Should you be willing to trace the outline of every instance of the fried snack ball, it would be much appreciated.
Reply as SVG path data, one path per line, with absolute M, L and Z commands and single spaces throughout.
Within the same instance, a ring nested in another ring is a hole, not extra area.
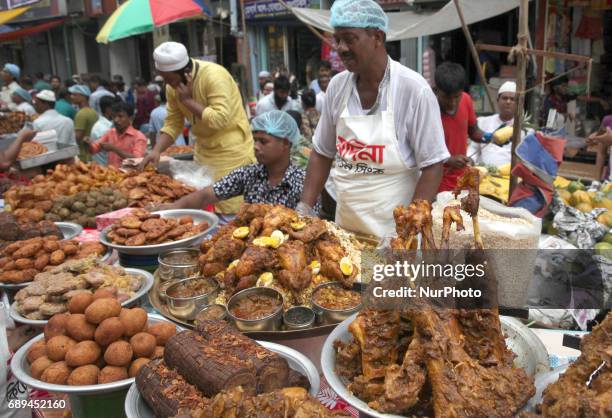
M 102 384 L 109 383 L 121 380 L 128 379 L 128 373 L 126 368 L 124 367 L 111 366 L 107 366 L 102 369 L 98 375 L 98 384 Z
M 27 244 L 23 244 L 18 250 L 13 253 L 13 259 L 15 260 L 23 258 L 29 258 L 34 256 L 42 248 L 42 244 L 38 242 Z
M 156 346 L 152 356 L 151 359 L 163 358 L 164 354 L 165 347 L 161 346 Z
M 114 287 L 104 287 L 106 288 L 99 289 L 94 292 L 93 296 L 93 300 L 96 300 L 106 298 L 115 298 L 117 294 L 117 289 Z
M 130 366 L 128 370 L 128 374 L 130 378 L 135 377 L 137 374 L 141 367 L 148 363 L 151 360 L 148 358 L 139 358 L 135 360 L 134 360 Z
M 61 249 L 59 250 L 53 251 L 50 256 L 50 264 L 53 265 L 58 265 L 64 262 L 66 258 L 66 254 Z
M 36 379 L 40 379 L 43 373 L 48 367 L 55 363 L 46 356 L 38 357 L 31 365 L 30 370 L 30 375 Z
M 59 335 L 67 335 L 66 326 L 69 315 L 65 313 L 60 313 L 62 314 L 57 314 L 51 317 L 45 326 L 44 331 L 45 341 L 48 341 L 52 338 Z
M 93 340 L 95 331 L 95 325 L 88 322 L 84 314 L 71 314 L 67 320 L 66 327 L 68 335 L 78 341 Z
M 46 344 L 44 340 L 40 340 L 33 344 L 29 349 L 27 353 L 27 360 L 29 364 L 31 364 L 37 359 L 41 357 L 46 356 Z
M 145 310 L 141 308 L 137 308 L 127 309 L 125 308 L 121 310 L 119 318 L 124 328 L 124 335 L 127 337 L 131 337 L 136 334 L 144 330 L 146 326 L 148 316 Z
M 39 271 L 41 271 L 49 264 L 50 258 L 48 254 L 45 253 L 40 255 L 35 259 L 34 264 L 34 268 Z
M 61 249 L 64 253 L 67 256 L 71 256 L 77 254 L 78 250 L 78 246 L 77 245 L 69 244 L 64 244 L 66 245 L 61 245 Z
M 92 294 L 84 293 L 79 293 L 71 298 L 68 304 L 68 309 L 70 313 L 84 313 L 86 308 L 92 303 L 94 299 Z
M 48 239 L 51 237 L 46 237 L 46 239 L 43 245 L 43 248 L 46 252 L 51 253 L 59 249 L 60 249 L 60 247 L 59 243 L 55 240 Z
M 30 259 L 24 258 L 20 258 L 22 259 L 18 259 L 15 261 L 15 265 L 18 270 L 25 270 L 29 269 L 34 268 L 34 261 Z
M 132 359 L 134 353 L 130 343 L 122 340 L 117 341 L 109 345 L 104 354 L 104 358 L 105 362 L 109 365 L 116 366 L 128 366 Z
M 63 361 L 67 352 L 70 348 L 76 344 L 76 341 L 71 338 L 67 336 L 60 335 L 52 338 L 48 341 L 46 345 L 46 349 L 47 357 L 54 361 Z
M 106 319 L 99 324 L 95 332 L 94 337 L 95 341 L 102 346 L 107 346 L 112 343 L 118 340 L 123 336 L 125 329 L 123 324 L 119 317 L 112 317 Z
M 52 364 L 45 369 L 41 376 L 41 380 L 48 383 L 61 385 L 66 384 L 68 378 L 72 370 L 64 361 L 60 361 Z
M 68 378 L 67 383 L 69 385 L 75 386 L 88 385 L 94 385 L 98 383 L 98 377 L 100 370 L 97 366 L 92 364 L 88 364 L 74 369 Z
M 30 268 L 30 269 L 23 270 L 20 272 L 22 281 L 32 281 L 39 272 L 39 271 L 34 268 Z
M 96 342 L 87 340 L 88 341 L 82 341 L 71 347 L 66 353 L 65 360 L 68 365 L 72 367 L 77 367 L 95 363 L 100 356 L 102 352 L 101 348 Z
M 156 344 L 156 338 L 152 335 L 145 332 L 141 332 L 136 334 L 130 338 L 130 343 L 132 347 L 135 357 L 151 357 L 155 350 Z
M 9 263 L 12 262 L 12 258 L 4 256 L 6 257 L 0 257 L 0 269 L 2 268 Z
M 167 340 L 171 337 L 176 334 L 176 326 L 172 324 L 165 322 L 161 322 L 156 324 L 155 324 L 148 327 L 147 332 L 153 335 L 156 339 L 156 344 L 159 346 L 165 346 Z
M 100 324 L 104 320 L 111 317 L 119 316 L 122 309 L 120 303 L 116 299 L 110 298 L 102 298 L 94 301 L 89 305 L 85 311 L 85 316 L 88 322 L 95 324 Z

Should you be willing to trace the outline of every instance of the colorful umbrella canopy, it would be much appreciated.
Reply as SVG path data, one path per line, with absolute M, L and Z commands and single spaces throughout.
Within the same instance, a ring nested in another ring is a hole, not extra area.
M 211 16 L 211 12 L 202 0 L 128 0 L 119 7 L 108 19 L 96 37 L 97 42 L 102 43 L 107 43 L 119 39 L 134 35 L 153 31 L 155 27 L 162 26 L 178 20 L 203 14 Z

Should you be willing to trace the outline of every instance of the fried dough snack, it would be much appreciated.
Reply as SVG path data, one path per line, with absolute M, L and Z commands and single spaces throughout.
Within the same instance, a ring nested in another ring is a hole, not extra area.
M 143 208 L 152 204 L 157 205 L 159 204 L 172 202 L 196 190 L 195 189 L 169 177 L 169 176 L 157 173 L 148 168 L 143 172 L 134 172 L 129 174 L 124 180 L 119 183 L 119 190 L 127 196 L 129 201 L 129 206 L 134 207 Z
M 153 245 L 180 240 L 197 234 L 208 229 L 209 225 L 205 220 L 196 225 L 191 217 L 184 217 L 179 219 L 167 218 L 161 218 L 159 214 L 153 214 L 143 209 L 136 209 L 130 214 L 119 219 L 107 233 L 107 238 L 112 242 L 119 245 L 134 246 Z
M 31 142 L 27 142 L 22 144 L 18 155 L 18 160 L 22 160 L 43 154 L 47 152 L 48 150 L 46 146 L 37 142 L 33 141 Z
M 185 145 L 173 145 L 168 148 L 162 153 L 162 156 L 169 156 L 185 154 L 190 154 L 194 152 L 194 150 L 193 146 Z

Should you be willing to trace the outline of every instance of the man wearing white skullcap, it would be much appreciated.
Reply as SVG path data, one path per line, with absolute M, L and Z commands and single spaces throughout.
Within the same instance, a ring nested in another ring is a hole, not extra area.
M 20 69 L 17 65 L 10 63 L 6 63 L 0 72 L 0 76 L 2 77 L 3 84 L 2 88 L 0 92 L 0 100 L 3 106 L 13 111 L 16 110 L 16 104 L 12 100 L 12 95 L 16 89 L 20 87 L 17 81 L 20 75 Z
M 422 76 L 390 58 L 385 47 L 388 17 L 374 0 L 336 0 L 332 6 L 330 22 L 342 61 L 347 70 L 335 76 L 329 83 L 319 122 L 313 140 L 313 145 L 304 192 L 298 210 L 302 213 L 309 213 L 331 172 L 337 203 L 335 219 L 340 226 L 359 233 L 381 237 L 394 232 L 393 208 L 408 204 L 414 199 L 432 200 L 435 196 L 442 174 L 442 164 L 449 156 L 445 144 L 438 103 L 431 88 Z
M 190 58 L 184 45 L 176 42 L 164 42 L 154 50 L 154 59 L 156 68 L 166 84 L 167 116 L 154 149 L 144 158 L 141 168 L 150 163 L 157 164 L 162 152 L 171 145 L 182 132 L 186 119 L 190 122 L 192 132 L 196 139 L 194 154 L 194 160 L 200 164 L 209 166 L 213 169 L 215 181 L 237 168 L 254 162 L 253 139 L 241 96 L 235 81 L 225 68 L 215 63 L 202 61 Z M 239 197 L 218 203 L 215 207 L 216 212 L 223 215 L 235 214 L 243 200 Z
M 480 117 L 477 119 L 479 128 L 486 133 L 491 134 L 500 129 L 507 126 L 513 126 L 514 122 L 513 120 L 516 109 L 516 83 L 513 81 L 507 81 L 498 89 L 497 105 L 500 112 L 490 116 Z M 482 165 L 502 166 L 511 162 L 511 141 L 500 143 L 497 141 L 489 145 L 477 143 L 470 140 L 468 151 L 468 155 L 473 155 L 472 158 L 475 164 Z
M 259 72 L 258 77 L 259 89 L 257 93 L 257 100 L 259 101 L 265 96 L 264 91 L 265 84 L 271 81 L 271 77 L 270 73 L 266 70 L 263 70 Z

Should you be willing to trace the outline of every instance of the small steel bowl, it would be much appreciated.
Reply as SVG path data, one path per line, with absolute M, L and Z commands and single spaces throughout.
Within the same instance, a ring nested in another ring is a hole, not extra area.
M 194 248 L 180 248 L 166 251 L 160 254 L 158 258 L 159 267 L 157 271 L 157 274 L 161 281 L 174 280 L 179 280 L 187 278 L 195 277 L 199 275 L 200 268 L 198 260 L 199 254 L 199 250 Z M 189 262 L 174 262 L 171 260 L 173 256 L 179 256 L 183 255 L 192 257 L 193 261 Z
M 283 315 L 283 320 L 285 328 L 289 330 L 297 330 L 309 328 L 314 324 L 315 320 L 315 312 L 310 308 L 306 306 L 295 306 L 288 309 Z
M 193 320 L 198 312 L 199 312 L 205 307 L 213 303 L 219 292 L 219 284 L 215 279 L 207 277 L 197 277 L 180 280 L 169 286 L 166 291 L 166 299 L 169 312 L 174 316 L 180 319 L 189 320 Z M 213 286 L 213 290 L 205 294 L 189 297 L 175 297 L 171 296 L 173 292 L 179 285 L 201 280 L 205 280 L 210 282 Z
M 312 306 L 317 318 L 317 323 L 321 325 L 334 324 L 341 322 L 355 313 L 359 311 L 362 307 L 362 303 L 350 308 L 346 309 L 337 310 L 326 308 L 317 304 L 315 301 L 315 295 L 322 288 L 331 286 L 342 287 L 341 283 L 335 282 L 322 283 L 314 289 L 311 298 Z
M 281 329 L 283 313 L 284 300 L 282 294 L 275 289 L 263 287 L 252 287 L 241 291 L 233 295 L 229 300 L 227 304 L 228 316 L 238 329 L 245 332 L 268 331 L 277 331 Z M 274 297 L 279 303 L 278 307 L 275 312 L 263 318 L 252 320 L 240 318 L 233 315 L 232 310 L 236 303 L 246 297 L 254 294 L 265 295 Z
M 204 308 L 196 315 L 195 320 L 196 325 L 203 319 L 218 320 L 225 320 L 228 315 L 227 307 L 222 304 L 212 304 Z M 221 315 L 217 315 L 215 316 L 213 312 L 215 310 L 221 310 Z M 210 317 L 206 317 L 204 316 L 210 314 Z

